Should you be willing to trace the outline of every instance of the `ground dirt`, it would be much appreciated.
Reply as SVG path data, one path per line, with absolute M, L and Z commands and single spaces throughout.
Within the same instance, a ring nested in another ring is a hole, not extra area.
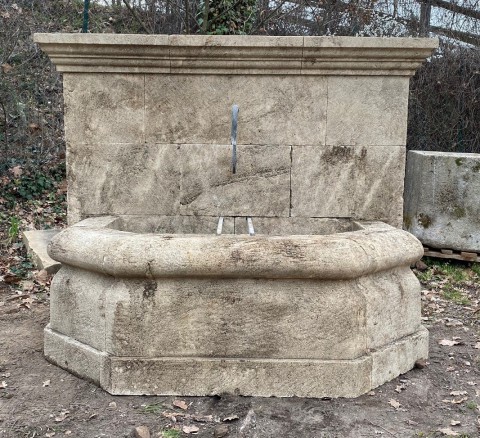
M 48 296 L 48 279 L 34 270 L 32 279 L 19 282 L 5 274 L 0 285 L 0 438 L 70 437 L 130 437 L 137 426 L 147 426 L 152 437 L 176 438 L 186 436 L 213 437 L 359 437 L 434 437 L 447 436 L 480 437 L 480 357 L 479 266 L 439 264 L 427 261 L 429 267 L 418 275 L 422 281 L 423 291 L 424 323 L 430 331 L 430 357 L 424 368 L 417 368 L 357 399 L 343 399 L 263 398 L 222 395 L 215 397 L 178 397 L 112 396 L 95 386 L 47 362 L 42 354 L 43 330 L 49 319 Z

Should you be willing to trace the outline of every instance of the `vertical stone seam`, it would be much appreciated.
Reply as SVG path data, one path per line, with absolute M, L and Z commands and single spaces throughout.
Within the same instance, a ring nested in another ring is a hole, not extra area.
M 326 76 L 326 97 L 325 116 L 325 131 L 324 144 L 325 148 L 327 146 L 328 130 L 328 117 L 329 97 L 329 82 L 330 78 Z
M 292 181 L 293 161 L 293 145 L 290 145 L 290 169 L 289 178 L 290 176 L 289 185 L 289 217 L 292 217 L 292 204 L 293 200 L 292 195 Z
M 146 75 L 144 72 L 143 76 L 144 80 L 143 101 L 143 136 L 144 144 L 146 144 Z

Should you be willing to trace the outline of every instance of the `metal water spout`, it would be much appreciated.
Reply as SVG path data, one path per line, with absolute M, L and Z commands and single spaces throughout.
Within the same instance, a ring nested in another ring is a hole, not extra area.
M 232 155 L 232 173 L 234 174 L 236 173 L 237 159 L 237 133 L 238 119 L 239 107 L 235 103 L 232 107 L 232 122 L 231 133 Z

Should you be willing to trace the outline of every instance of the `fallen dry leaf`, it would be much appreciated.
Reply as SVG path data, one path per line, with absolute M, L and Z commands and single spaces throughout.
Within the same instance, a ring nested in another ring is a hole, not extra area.
M 229 422 L 234 421 L 239 419 L 238 415 L 233 415 L 235 414 L 228 416 L 223 419 L 222 421 L 225 422 Z
M 181 400 L 174 400 L 172 404 L 172 405 L 181 409 L 186 410 L 188 409 L 188 405 L 185 401 Z
M 55 436 L 55 432 L 49 432 L 51 433 L 46 433 L 46 435 L 44 435 L 48 438 L 52 438 L 51 437 Z
M 467 391 L 454 391 L 450 392 L 450 395 L 455 396 L 459 396 L 466 395 L 467 393 Z
M 9 64 L 6 63 L 1 65 L 2 70 L 5 74 L 10 72 L 13 68 L 10 64 Z
M 45 285 L 48 279 L 48 273 L 46 270 L 42 269 L 35 274 L 35 279 L 41 284 Z
M 396 409 L 400 409 L 399 408 L 401 405 L 398 401 L 394 399 L 390 399 L 389 402 L 390 405 Z
M 47 380 L 43 382 L 43 387 L 47 387 L 50 386 L 51 380 Z
M 476 349 L 480 349 L 480 342 L 477 342 L 474 347 Z
M 15 166 L 12 168 L 8 170 L 13 174 L 13 175 L 15 178 L 19 178 L 23 173 L 21 166 Z
M 446 399 L 442 400 L 443 402 L 448 403 L 456 404 L 460 404 L 467 400 L 468 398 L 469 397 L 466 397 L 456 400 L 455 399 L 451 400 Z
M 65 435 L 71 435 L 72 433 L 72 431 L 71 430 L 67 430 L 66 432 L 65 430 Z
M 450 425 L 452 426 L 456 426 L 461 424 L 461 422 L 457 420 L 451 420 L 451 421 Z
M 191 425 L 193 426 L 183 426 L 182 430 L 183 430 L 184 433 L 188 434 L 192 433 L 196 433 L 200 430 L 197 426 Z
M 2 381 L 0 384 L 0 389 L 3 389 L 7 387 L 8 385 L 6 381 Z
M 10 14 L 8 12 L 4 12 L 0 14 L 0 16 L 5 19 L 6 19 L 10 18 Z
M 69 413 L 69 411 L 67 410 L 62 410 L 60 414 L 56 417 L 55 418 L 55 422 L 60 422 L 64 421 Z
M 455 340 L 452 340 L 444 339 L 438 342 L 438 343 L 443 346 L 449 346 L 462 345 L 463 343 L 463 342 Z
M 457 432 L 456 432 L 449 428 L 446 428 L 442 429 L 437 430 L 447 436 L 457 436 L 461 435 Z

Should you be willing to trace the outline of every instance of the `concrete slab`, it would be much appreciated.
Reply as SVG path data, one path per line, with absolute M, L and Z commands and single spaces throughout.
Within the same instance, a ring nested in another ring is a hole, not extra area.
M 28 253 L 32 256 L 33 263 L 39 270 L 43 269 L 52 274 L 56 273 L 60 268 L 62 264 L 50 258 L 47 252 L 47 246 L 51 239 L 61 230 L 55 229 L 49 230 L 37 230 L 23 231 L 21 234 Z

